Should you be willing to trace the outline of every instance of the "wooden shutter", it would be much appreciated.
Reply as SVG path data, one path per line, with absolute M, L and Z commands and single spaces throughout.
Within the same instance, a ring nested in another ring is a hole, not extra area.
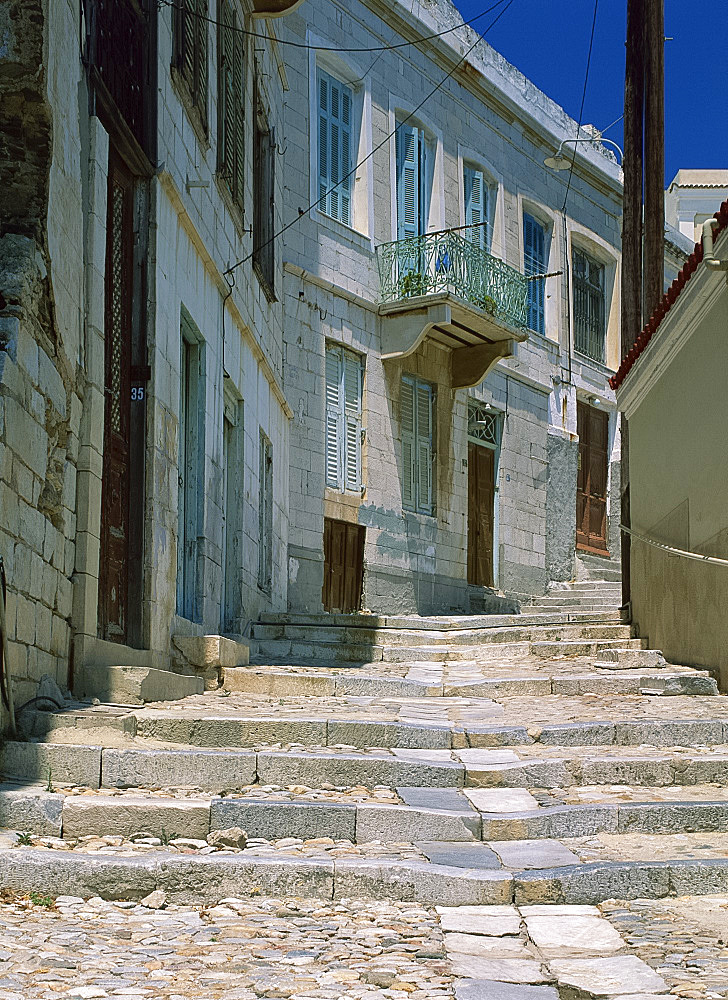
M 403 125 L 396 134 L 397 178 L 397 206 L 398 240 L 421 235 L 420 177 L 420 130 L 415 127 Z
M 343 383 L 345 434 L 345 457 L 344 468 L 345 488 L 352 491 L 361 492 L 362 481 L 361 468 L 361 438 L 362 422 L 361 418 L 362 398 L 362 367 L 360 357 L 350 352 L 344 350 L 343 363 Z
M 244 106 L 245 84 L 244 43 L 244 34 L 235 30 L 233 40 L 233 86 L 234 90 L 232 114 L 232 128 L 234 136 L 234 160 L 233 193 L 236 200 L 242 207 L 244 196 L 245 162 L 244 157 Z
M 193 92 L 194 102 L 200 113 L 203 123 L 207 124 L 207 102 L 208 68 L 207 35 L 208 23 L 206 19 L 208 15 L 207 0 L 195 0 L 197 7 L 197 16 L 192 18 L 195 22 L 195 46 L 196 68 Z
M 317 75 L 318 105 L 318 163 L 320 207 L 321 211 L 350 226 L 351 178 L 347 176 L 351 168 L 351 132 L 352 94 L 349 88 L 319 69 Z
M 432 513 L 433 505 L 433 387 L 426 383 L 416 382 L 416 440 L 417 458 L 416 462 L 417 484 L 417 510 L 422 513 Z
M 342 366 L 342 348 L 331 347 L 326 350 L 325 368 L 326 390 L 326 485 L 335 489 L 341 489 L 343 480 L 343 449 L 344 421 L 341 394 Z
M 415 462 L 416 458 L 415 435 L 415 401 L 414 380 L 404 376 L 401 383 L 400 400 L 400 415 L 402 450 L 402 486 L 403 508 L 410 510 L 416 510 L 416 485 Z
M 526 275 L 542 274 L 545 270 L 545 234 L 543 226 L 534 218 L 525 212 L 523 218 L 524 244 L 524 271 Z M 544 330 L 544 278 L 528 282 L 528 322 L 529 328 L 543 334 Z
M 466 230 L 467 238 L 482 249 L 486 248 L 486 206 L 486 190 L 482 171 L 466 166 L 464 172 L 465 217 L 466 225 L 474 228 Z

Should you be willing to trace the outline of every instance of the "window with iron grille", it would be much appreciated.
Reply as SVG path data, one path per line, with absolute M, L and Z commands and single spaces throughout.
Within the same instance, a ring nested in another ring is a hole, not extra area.
M 582 250 L 573 249 L 573 258 L 574 342 L 577 351 L 596 361 L 605 362 L 605 266 L 592 258 Z
M 207 32 L 208 20 L 208 0 L 180 0 L 173 10 L 173 65 L 188 94 L 193 106 L 199 114 L 203 126 L 207 126 L 207 91 L 208 69 Z
M 237 12 L 228 0 L 220 0 L 219 6 L 218 47 L 218 170 L 236 203 L 242 211 L 244 204 L 244 85 L 245 81 L 244 36 Z
M 274 131 L 270 129 L 261 109 L 258 104 L 257 91 L 253 106 L 257 109 L 254 127 L 253 172 L 253 266 L 262 284 L 267 297 L 271 302 L 276 300 L 274 274 L 275 260 L 274 224 L 274 180 L 276 143 Z

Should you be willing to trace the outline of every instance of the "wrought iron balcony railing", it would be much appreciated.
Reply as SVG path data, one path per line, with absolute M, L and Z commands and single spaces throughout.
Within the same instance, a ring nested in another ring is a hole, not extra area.
M 377 246 L 376 251 L 380 282 L 380 298 L 383 303 L 443 292 L 451 292 L 510 326 L 524 328 L 527 324 L 528 280 L 514 268 L 488 253 L 471 240 L 456 232 L 442 232 L 407 238 Z

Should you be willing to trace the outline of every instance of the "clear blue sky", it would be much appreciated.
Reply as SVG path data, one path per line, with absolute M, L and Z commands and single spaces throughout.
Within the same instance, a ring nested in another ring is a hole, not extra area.
M 665 43 L 665 176 L 667 185 L 679 168 L 728 168 L 728 91 L 727 0 L 665 0 L 665 35 L 675 39 Z M 489 43 L 578 121 L 594 6 L 592 0 L 516 0 L 486 37 Z M 623 104 L 626 16 L 626 0 L 599 0 L 596 28 L 583 120 L 602 129 L 623 113 Z M 491 5 L 487 0 L 454 0 L 466 20 Z M 622 146 L 622 121 L 605 134 Z M 483 31 L 494 15 L 487 15 L 473 26 Z M 715 53 L 709 61 L 705 52 L 711 45 Z

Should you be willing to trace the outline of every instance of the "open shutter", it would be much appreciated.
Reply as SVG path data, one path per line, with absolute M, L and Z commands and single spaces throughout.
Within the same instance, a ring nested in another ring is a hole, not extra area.
M 345 435 L 345 489 L 360 492 L 362 484 L 361 465 L 361 436 L 362 422 L 361 417 L 362 395 L 362 365 L 359 357 L 349 352 L 344 352 L 343 363 L 343 372 Z
M 483 172 L 467 166 L 464 169 L 465 219 L 466 225 L 473 228 L 466 230 L 467 238 L 480 248 L 485 249 L 486 245 L 486 226 L 482 223 L 486 222 L 485 189 Z
M 433 391 L 431 386 L 418 382 L 416 386 L 416 436 L 417 458 L 417 510 L 422 513 L 431 513 L 433 508 Z
M 319 189 L 320 207 L 323 212 L 330 215 L 330 199 L 327 193 L 330 187 L 329 162 L 329 84 L 328 77 L 319 70 L 318 77 L 319 111 L 318 142 L 318 161 Z
M 342 352 L 340 348 L 329 348 L 326 352 L 325 372 L 326 384 L 326 484 L 335 489 L 341 489 L 343 477 L 343 410 L 341 396 L 342 366 Z
M 408 378 L 403 378 L 401 383 L 400 404 L 401 437 L 402 445 L 402 489 L 403 507 L 410 510 L 414 510 L 416 505 L 415 460 L 416 453 L 415 444 L 415 422 L 414 381 Z
M 340 149 L 341 157 L 340 166 L 342 182 L 340 186 L 340 221 L 350 226 L 350 203 L 351 177 L 347 176 L 351 168 L 351 120 L 352 100 L 351 93 L 347 87 L 341 87 L 341 116 Z
M 341 178 L 340 164 L 341 158 L 341 128 L 340 121 L 341 87 L 338 82 L 330 78 L 329 83 L 330 106 L 329 127 L 330 138 L 329 165 L 331 185 L 330 198 L 330 214 L 338 220 L 340 216 L 340 189 L 336 186 Z
M 398 240 L 420 235 L 420 139 L 419 130 L 415 127 L 404 125 L 396 132 L 397 176 L 397 206 Z

